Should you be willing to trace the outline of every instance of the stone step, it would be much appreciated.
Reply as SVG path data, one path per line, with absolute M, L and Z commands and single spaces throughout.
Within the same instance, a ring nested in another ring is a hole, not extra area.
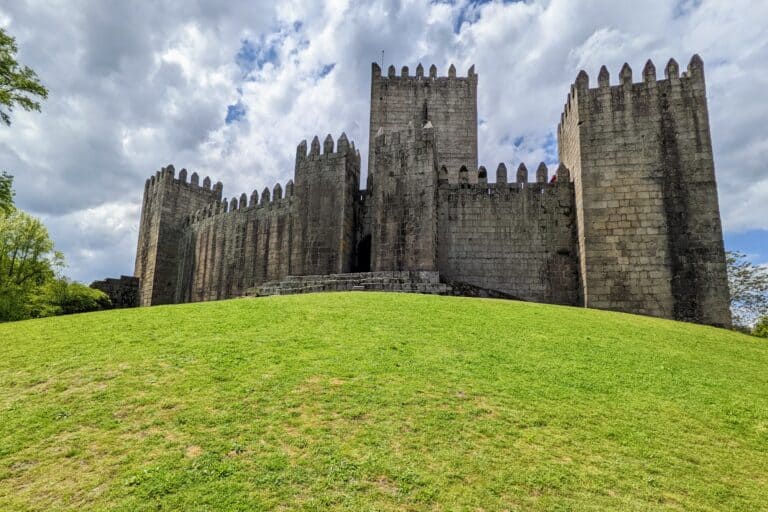
M 312 275 L 306 276 L 287 276 L 284 280 L 266 282 L 259 286 L 252 288 L 247 295 L 263 296 L 332 291 L 383 291 L 436 294 L 447 295 L 453 291 L 451 286 L 441 282 L 438 272 L 421 272 L 395 271 L 393 272 L 381 272 L 338 274 L 333 274 L 325 276 Z

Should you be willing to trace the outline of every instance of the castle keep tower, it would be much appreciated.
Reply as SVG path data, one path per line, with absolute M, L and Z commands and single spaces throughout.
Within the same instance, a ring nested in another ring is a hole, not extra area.
M 716 325 L 730 325 L 729 301 L 724 251 L 709 126 L 703 64 L 695 55 L 681 77 L 676 61 L 670 60 L 665 69 L 665 79 L 657 80 L 655 67 L 650 61 L 644 66 L 641 83 L 633 83 L 632 71 L 626 63 L 619 74 L 619 85 L 610 86 L 607 68 L 601 68 L 597 88 L 590 88 L 587 73 L 580 72 L 568 98 L 558 131 L 560 159 L 574 174 L 581 284 L 585 306 L 638 313 Z
M 421 64 L 417 67 L 415 76 L 410 76 L 408 66 L 403 67 L 400 76 L 396 75 L 395 66 L 390 66 L 386 77 L 381 76 L 381 68 L 374 62 L 372 68 L 370 129 L 369 136 L 369 174 L 375 171 L 375 138 L 380 128 L 385 133 L 405 130 L 410 122 L 418 128 L 430 121 L 435 129 L 439 148 L 438 161 L 447 168 L 452 175 L 458 176 L 458 171 L 462 164 L 477 169 L 477 125 L 477 76 L 472 65 L 466 77 L 457 77 L 455 67 L 451 64 L 447 77 L 438 77 L 436 67 L 432 65 L 426 78 Z

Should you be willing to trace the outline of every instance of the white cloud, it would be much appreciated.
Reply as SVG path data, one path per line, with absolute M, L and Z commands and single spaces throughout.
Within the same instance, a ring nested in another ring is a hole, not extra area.
M 44 217 L 76 278 L 86 280 L 131 272 L 143 179 L 167 162 L 225 182 L 225 195 L 236 195 L 291 179 L 296 144 L 302 139 L 346 132 L 361 150 L 366 163 L 371 61 L 378 61 L 385 50 L 385 65 L 436 64 L 442 74 L 453 61 L 461 74 L 473 63 L 479 75 L 480 161 L 492 170 L 501 159 L 511 168 L 523 159 L 531 169 L 542 158 L 554 163 L 553 133 L 570 83 L 583 66 L 595 82 L 600 65 L 606 64 L 615 80 L 622 63 L 628 61 L 638 77 L 646 58 L 652 58 L 660 71 L 670 56 L 684 66 L 695 51 L 705 59 L 722 212 L 726 230 L 768 229 L 768 175 L 762 170 L 768 158 L 768 133 L 763 129 L 768 103 L 759 100 L 768 85 L 767 4 L 739 0 L 731 2 L 649 0 L 640 10 L 632 0 L 588 2 L 573 0 L 506 3 L 442 2 L 382 0 L 372 2 L 291 0 L 277 3 L 239 0 L 216 5 L 202 0 L 129 3 L 29 1 L 0 7 L 0 24 L 18 38 L 21 60 L 35 69 L 52 92 L 41 114 L 16 112 L 11 129 L 0 128 L 0 167 L 16 174 L 18 205 Z M 258 54 L 259 64 L 245 74 L 235 59 L 246 39 Z M 240 101 L 246 111 L 244 119 L 226 125 L 227 107 Z

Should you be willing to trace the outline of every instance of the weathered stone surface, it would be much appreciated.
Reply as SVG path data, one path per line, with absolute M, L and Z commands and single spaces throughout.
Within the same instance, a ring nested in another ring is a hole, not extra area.
M 585 305 L 717 325 L 730 325 L 729 301 L 722 234 L 715 179 L 703 70 L 698 59 L 683 77 L 677 77 L 677 64 L 672 60 L 667 67 L 667 80 L 656 80 L 652 62 L 645 66 L 643 82 L 632 84 L 632 70 L 625 64 L 620 73 L 620 85 L 608 86 L 607 70 L 603 74 L 598 88 L 579 91 L 569 99 L 558 130 L 560 159 L 574 176 L 581 278 Z
M 221 199 L 221 189 L 213 190 L 198 185 L 199 179 L 197 173 L 192 174 L 190 183 L 186 183 L 184 179 L 175 179 L 173 166 L 167 166 L 147 181 L 145 185 L 134 275 L 140 279 L 139 306 L 174 303 L 179 262 L 179 243 L 182 236 L 185 218 L 213 202 Z
M 139 305 L 139 279 L 132 276 L 121 276 L 119 279 L 109 278 L 91 283 L 90 287 L 96 289 L 103 291 L 110 299 L 113 308 L 124 308 L 135 307 Z
M 448 77 L 438 77 L 436 67 L 432 64 L 429 77 L 404 75 L 399 77 L 391 73 L 387 77 L 383 77 L 378 66 L 374 63 L 371 84 L 371 107 L 369 141 L 369 173 L 375 169 L 375 147 L 373 143 L 379 128 L 386 134 L 404 130 L 410 122 L 416 127 L 421 127 L 429 120 L 436 130 L 439 143 L 438 161 L 447 168 L 452 181 L 457 181 L 459 168 L 463 165 L 475 170 L 478 166 L 477 147 L 477 91 L 478 77 L 473 70 L 465 77 L 457 77 L 455 67 L 451 66 Z
M 569 93 L 558 130 L 560 162 L 552 174 L 543 162 L 532 177 L 521 162 L 512 181 L 504 164 L 497 166 L 496 183 L 490 183 L 486 168 L 477 166 L 477 77 L 472 66 L 465 77 L 458 77 L 452 65 L 446 77 L 438 77 L 436 67 L 417 66 L 415 77 L 404 66 L 398 76 L 393 65 L 384 77 L 378 65 L 373 64 L 368 182 L 360 189 L 360 155 L 345 135 L 303 142 L 297 147 L 294 179 L 280 186 L 222 201 L 222 185 L 206 178 L 200 188 L 197 172 L 186 183 L 186 169 L 175 179 L 170 165 L 146 181 L 135 273 L 140 279 L 140 305 L 220 299 L 251 294 L 298 293 L 307 291 L 368 289 L 504 297 L 618 310 L 717 325 L 730 325 L 724 255 L 701 59 L 695 56 L 682 77 L 674 59 L 665 67 L 666 80 L 657 80 L 655 67 L 649 60 L 643 69 L 641 83 L 632 84 L 632 70 L 626 64 L 618 75 L 620 84 L 612 87 L 607 69 L 602 67 L 594 89 L 586 72 L 579 73 Z
M 573 185 L 566 180 L 556 184 L 540 183 L 500 183 L 492 188 L 482 184 L 458 185 L 441 182 L 438 195 L 438 224 L 439 230 L 438 269 L 446 278 L 506 293 L 525 300 L 574 305 L 579 304 L 578 273 Z
M 374 271 L 414 270 L 431 271 L 437 270 L 437 187 L 438 175 L 434 128 L 429 122 L 422 127 L 415 128 L 410 123 L 405 131 L 379 135 L 374 141 L 376 166 L 373 171 L 371 196 L 372 206 L 372 225 L 371 266 Z

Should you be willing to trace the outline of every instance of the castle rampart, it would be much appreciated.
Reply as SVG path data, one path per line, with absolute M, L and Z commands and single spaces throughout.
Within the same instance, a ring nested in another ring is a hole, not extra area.
M 618 85 L 613 85 L 604 66 L 593 89 L 582 70 L 571 87 L 557 131 L 560 162 L 554 172 L 543 162 L 530 171 L 523 162 L 513 169 L 499 163 L 492 180 L 486 167 L 477 167 L 477 77 L 472 66 L 464 78 L 451 66 L 446 77 L 437 77 L 437 67 L 397 70 L 392 65 L 384 77 L 378 65 L 372 65 L 370 141 L 368 183 L 360 189 L 360 154 L 346 136 L 318 138 L 297 145 L 293 181 L 222 200 L 222 185 L 181 171 L 177 180 L 171 165 L 152 176 L 145 185 L 136 267 L 141 305 L 221 299 L 240 296 L 266 282 L 265 289 L 282 290 L 305 286 L 336 287 L 342 274 L 374 271 L 376 286 L 398 289 L 445 290 L 447 285 L 434 286 L 438 277 L 463 293 L 610 309 L 717 325 L 729 325 L 728 293 L 702 62 L 695 55 L 684 74 L 671 59 L 661 80 L 649 60 L 642 72 L 642 81 L 635 83 L 628 64 L 621 69 Z M 429 276 L 429 282 L 389 284 L 386 279 L 402 280 L 404 275 Z M 336 281 L 319 285 L 317 276 L 332 274 Z M 366 281 L 365 274 L 356 274 L 347 284 Z
M 497 168 L 495 183 L 489 183 L 485 167 L 471 173 L 462 166 L 458 184 L 449 183 L 446 168 L 442 168 L 438 194 L 439 266 L 441 274 L 451 281 L 462 281 L 479 287 L 500 291 L 525 300 L 574 305 L 579 304 L 578 263 L 573 189 L 568 170 L 562 165 L 550 182 L 547 167 L 543 162 L 538 166 L 535 182 L 528 182 L 528 172 L 524 164 L 519 165 L 515 183 L 507 183 L 507 168 L 502 162 Z
M 319 139 L 315 137 L 311 144 L 309 154 L 306 154 L 306 143 L 300 144 L 297 150 L 295 181 L 295 192 L 297 199 L 295 237 L 299 242 L 294 245 L 292 272 L 301 275 L 351 272 L 354 263 L 356 239 L 355 221 L 356 217 L 355 200 L 359 193 L 360 179 L 360 155 L 343 133 L 334 152 L 334 139 L 329 135 L 325 138 L 321 155 Z
M 373 171 L 371 196 L 372 206 L 372 228 L 371 259 L 373 271 L 402 270 L 435 271 L 437 267 L 437 168 L 438 149 L 436 145 L 434 129 L 429 121 L 422 127 L 415 128 L 411 122 L 404 131 L 386 133 L 381 129 L 374 140 L 375 167 Z
M 284 257 L 291 254 L 292 245 L 292 224 L 295 213 L 294 199 L 292 193 L 282 197 L 282 186 L 276 184 L 272 196 L 266 187 L 259 198 L 257 190 L 252 191 L 250 205 L 246 194 L 209 205 L 193 213 L 185 222 L 185 229 L 179 247 L 179 275 L 175 298 L 176 302 L 211 300 L 240 296 L 254 284 L 287 276 L 290 269 L 290 258 Z M 285 188 L 292 192 L 290 181 Z

